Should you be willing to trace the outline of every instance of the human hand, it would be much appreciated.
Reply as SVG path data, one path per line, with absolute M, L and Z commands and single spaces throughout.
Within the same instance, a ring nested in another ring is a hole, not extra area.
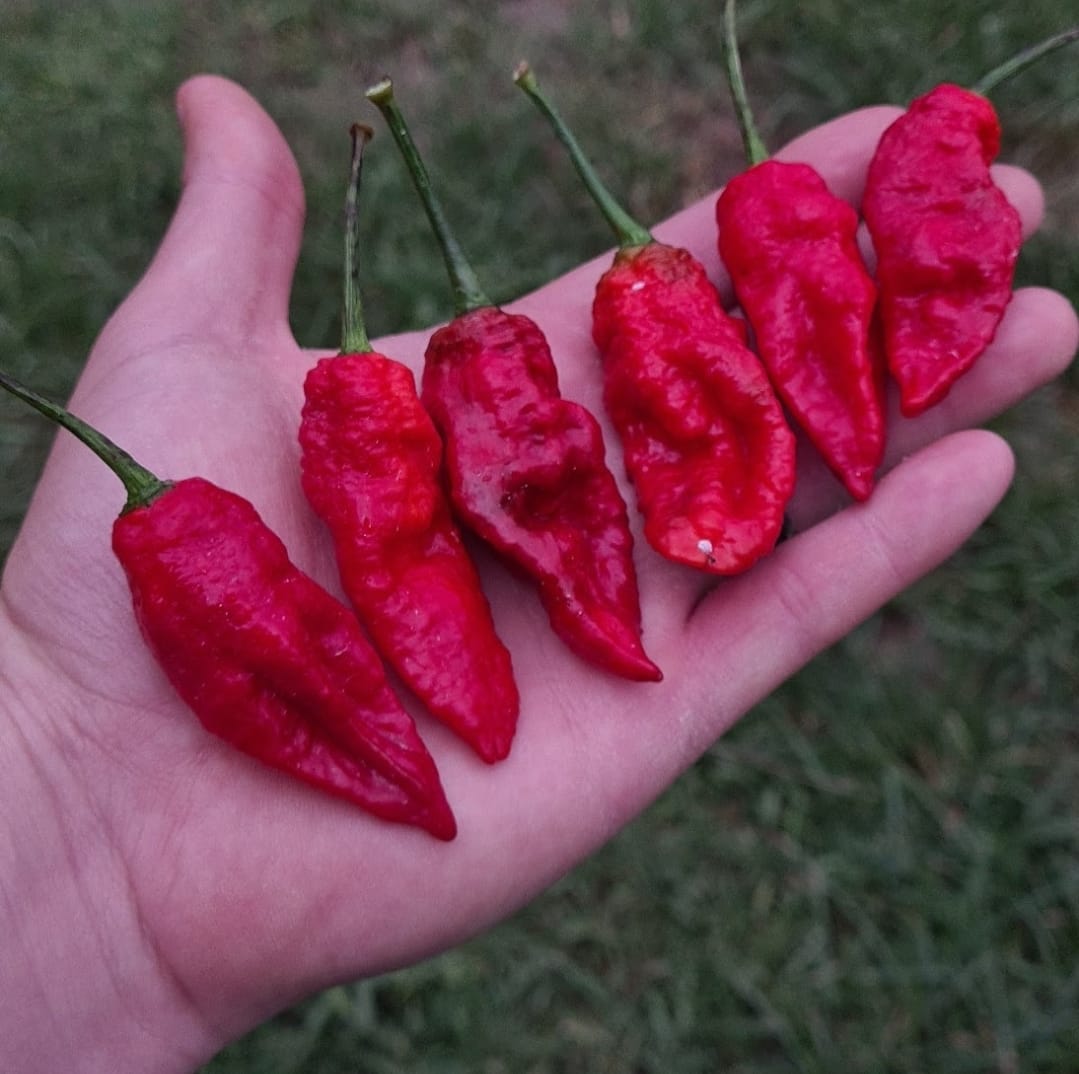
M 420 712 L 416 718 L 438 762 L 461 832 L 450 845 L 377 820 L 263 769 L 207 735 L 174 694 L 139 638 L 123 576 L 109 549 L 109 529 L 123 498 L 115 479 L 73 439 L 60 435 L 6 569 L 0 606 L 0 703 L 6 731 L 0 745 L 0 918 L 9 949 L 0 961 L 0 1057 L 22 1070 L 185 1070 L 282 1007 L 322 987 L 418 960 L 452 945 L 518 908 L 627 823 L 754 704 L 821 650 L 954 551 L 1000 499 L 1012 475 L 1011 453 L 995 435 L 964 430 L 1014 403 L 1065 368 L 1079 334 L 1071 306 L 1050 291 L 1018 292 L 992 347 L 942 405 L 913 422 L 891 416 L 887 475 L 868 503 L 845 508 L 837 485 L 805 450 L 791 516 L 798 534 L 749 573 L 723 582 L 664 562 L 638 538 L 637 554 L 646 646 L 666 675 L 661 685 L 622 683 L 583 665 L 554 637 L 530 588 L 484 556 L 479 561 L 500 632 L 512 652 L 523 703 L 518 735 L 508 760 L 488 768 Z M 164 478 L 200 474 L 251 499 L 303 568 L 338 591 L 330 542 L 300 494 L 296 437 L 304 374 L 317 355 L 299 349 L 287 326 L 287 300 L 302 227 L 302 195 L 296 166 L 273 123 L 243 91 L 218 78 L 199 78 L 182 88 L 179 102 L 186 143 L 185 189 L 175 219 L 145 278 L 101 333 L 71 406 Z M 592 290 L 609 257 L 602 257 L 512 305 L 544 327 L 560 367 L 562 390 L 602 418 L 598 369 L 588 330 Z M 813 162 L 837 192 L 856 201 L 873 144 L 895 109 L 854 113 L 807 134 L 779 155 Z M 721 285 L 709 198 L 654 229 L 658 238 L 691 248 Z M 1042 196 L 1029 175 L 1003 167 L 997 175 L 1032 231 L 1040 220 Z M 427 334 L 411 333 L 379 341 L 379 349 L 420 369 Z

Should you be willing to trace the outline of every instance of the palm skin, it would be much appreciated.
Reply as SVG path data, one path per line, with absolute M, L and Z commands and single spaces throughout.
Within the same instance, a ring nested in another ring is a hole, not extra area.
M 322 987 L 423 959 L 486 927 L 525 903 L 628 822 L 754 704 L 821 650 L 954 551 L 1000 500 L 1013 473 L 1010 451 L 992 434 L 962 430 L 1001 411 L 1062 371 L 1075 351 L 1078 331 L 1072 307 L 1051 291 L 1017 293 L 992 349 L 940 407 L 914 422 L 891 418 L 890 471 L 867 504 L 845 508 L 837 485 L 807 452 L 791 514 L 798 534 L 747 575 L 721 582 L 667 563 L 636 542 L 646 647 L 666 675 L 660 685 L 624 683 L 581 664 L 552 634 L 533 592 L 481 554 L 480 565 L 501 635 L 512 652 L 523 703 L 518 735 L 509 759 L 489 768 L 420 711 L 416 715 L 441 771 L 461 832 L 452 844 L 373 819 L 258 766 L 207 735 L 174 694 L 140 640 L 122 574 L 109 549 L 109 530 L 124 494 L 105 468 L 67 434 L 60 434 L 4 575 L 0 612 L 0 796 L 0 919 L 6 946 L 0 962 L 0 1067 L 25 1071 L 186 1071 L 280 1008 Z M 218 78 L 200 77 L 182 87 L 178 100 L 186 147 L 184 193 L 171 228 L 146 276 L 102 332 L 71 405 L 162 477 L 204 476 L 251 499 L 303 568 L 338 592 L 330 541 L 301 496 L 296 436 L 304 373 L 319 355 L 299 349 L 287 328 L 287 299 L 302 226 L 302 193 L 295 163 L 273 123 L 241 89 Z M 591 296 L 605 256 L 513 305 L 545 328 L 560 368 L 563 392 L 601 414 L 597 361 L 587 331 Z M 815 163 L 836 191 L 856 201 L 872 146 L 895 109 L 858 112 L 809 133 L 780 155 Z M 709 199 L 655 229 L 658 238 L 691 248 L 720 282 Z M 1002 167 L 998 175 L 1031 232 L 1040 220 L 1041 194 L 1029 175 Z M 377 348 L 420 369 L 426 332 L 378 341 Z

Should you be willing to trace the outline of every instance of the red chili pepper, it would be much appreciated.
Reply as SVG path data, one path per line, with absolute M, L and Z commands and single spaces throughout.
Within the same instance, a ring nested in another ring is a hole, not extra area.
M 872 331 L 876 291 L 857 246 L 858 215 L 848 203 L 832 194 L 818 172 L 806 164 L 771 160 L 757 132 L 748 104 L 738 56 L 734 23 L 734 0 L 726 0 L 724 38 L 728 76 L 751 168 L 729 181 L 717 201 L 718 247 L 740 304 L 753 330 L 756 349 L 782 401 L 853 498 L 864 501 L 872 490 L 886 443 L 881 384 Z
M 0 374 L 0 385 L 73 433 L 100 456 L 124 483 L 129 498 L 113 529 L 113 549 L 127 577 L 139 626 L 165 675 L 205 728 L 244 753 L 387 820 L 416 825 L 445 841 L 454 838 L 456 825 L 432 759 L 386 681 L 382 666 L 349 610 L 290 562 L 285 548 L 248 501 L 199 477 L 166 483 L 139 465 L 117 446 L 68 412 Z
M 920 97 L 884 132 L 869 167 L 861 208 L 878 258 L 876 272 L 887 362 L 899 388 L 902 413 L 914 417 L 942 399 L 959 377 L 972 367 L 994 337 L 1010 298 L 1022 237 L 1020 217 L 991 177 L 990 166 L 999 153 L 1001 132 L 998 116 L 985 94 L 1038 59 L 1079 38 L 1079 28 L 1049 38 L 1015 56 L 982 78 L 972 91 L 946 82 Z
M 465 523 L 535 583 L 555 633 L 580 657 L 617 675 L 636 680 L 659 681 L 662 672 L 645 654 L 641 641 L 641 615 L 626 506 L 606 464 L 601 430 L 590 411 L 560 396 L 555 365 L 545 337 L 533 320 L 497 309 L 483 292 L 449 228 L 387 79 L 368 90 L 367 96 L 380 109 L 399 146 L 444 253 L 455 295 L 456 317 L 433 335 L 427 348 L 421 398 L 444 437 L 451 499 Z
M 598 282 L 593 307 L 593 338 L 603 358 L 605 406 L 622 440 L 626 468 L 635 487 L 649 543 L 666 558 L 719 574 L 732 574 L 746 569 L 773 548 L 779 536 L 795 476 L 795 441 L 762 366 L 746 345 L 744 324 L 726 314 L 703 266 L 686 251 L 657 242 L 612 199 L 558 113 L 539 90 L 532 72 L 522 63 L 514 78 L 550 121 L 620 242 L 613 264 Z
M 332 532 L 343 588 L 379 651 L 436 718 L 447 724 L 490 763 L 504 758 L 510 749 L 520 709 L 509 653 L 496 634 L 490 609 L 475 569 L 454 523 L 441 482 L 442 443 L 418 397 L 412 373 L 406 366 L 372 350 L 367 338 L 356 277 L 357 204 L 363 143 L 371 132 L 358 126 L 353 129 L 353 162 L 347 207 L 344 333 L 340 355 L 322 359 L 305 377 L 305 403 L 299 434 L 302 451 L 302 482 L 306 497 Z
M 999 152 L 1000 126 L 990 101 L 955 85 L 943 84 L 918 99 L 885 131 L 870 164 L 861 208 L 875 248 L 885 351 L 891 372 L 898 383 L 902 413 L 914 417 L 942 399 L 957 379 L 973 365 L 993 338 L 1011 296 L 1014 271 L 1022 239 L 1020 217 L 991 178 L 990 165 Z

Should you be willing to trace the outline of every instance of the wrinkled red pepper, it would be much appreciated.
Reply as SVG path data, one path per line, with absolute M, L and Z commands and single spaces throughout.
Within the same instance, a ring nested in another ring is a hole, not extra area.
M 432 336 L 427 349 L 422 398 L 446 437 L 449 480 L 457 509 L 469 527 L 534 580 L 555 632 L 582 658 L 625 678 L 658 682 L 661 672 L 643 651 L 640 633 L 640 608 L 626 507 L 605 461 L 600 426 L 586 409 L 559 396 L 554 361 L 541 331 L 533 321 L 486 305 L 459 316 Z
M 756 350 L 787 409 L 853 498 L 864 501 L 871 493 L 884 452 L 885 424 L 872 332 L 875 290 L 856 245 L 857 215 L 849 205 L 832 195 L 817 172 L 808 165 L 767 160 L 730 180 L 716 203 L 720 255 L 730 275 L 739 303 L 753 328 Z
M 433 715 L 454 730 L 488 763 L 503 759 L 511 748 L 520 702 L 509 654 L 497 635 L 479 578 L 452 517 L 441 479 L 442 441 L 418 397 L 412 373 L 406 366 L 372 350 L 367 338 L 356 278 L 357 200 L 363 143 L 370 132 L 358 126 L 353 131 L 353 164 L 347 204 L 344 338 L 340 355 L 323 359 L 307 374 L 300 436 L 303 487 L 310 503 L 332 532 L 343 588 L 379 651 Z
M 139 626 L 166 677 L 206 729 L 249 756 L 387 820 L 419 826 L 442 840 L 453 839 L 457 828 L 432 759 L 386 681 L 382 666 L 349 610 L 290 562 L 286 549 L 248 501 L 199 477 L 169 483 L 158 479 L 110 441 L 68 413 L 0 373 L 0 385 L 79 437 L 123 480 L 129 500 L 113 527 L 113 549 L 126 574 Z
M 642 681 L 659 681 L 662 672 L 646 655 L 641 640 L 641 614 L 627 511 L 612 473 L 607 469 L 601 430 L 587 409 L 560 396 L 555 365 L 545 337 L 533 320 L 497 309 L 483 292 L 447 224 L 387 79 L 368 90 L 367 96 L 380 109 L 401 150 L 444 253 L 455 295 L 456 317 L 429 340 L 422 382 L 422 399 L 444 438 L 449 485 L 455 509 L 468 526 L 535 583 L 555 633 L 580 657 L 619 676 Z
M 734 0 L 726 0 L 724 41 L 728 75 L 750 167 L 729 182 L 717 200 L 718 247 L 740 304 L 752 328 L 756 350 L 784 404 L 853 498 L 864 501 L 871 493 L 886 444 L 882 384 L 873 330 L 876 290 L 857 246 L 858 215 L 848 203 L 832 194 L 818 172 L 807 164 L 771 160 L 757 132 L 746 97 L 737 48 L 734 20 Z
M 992 90 L 1036 62 L 1079 39 L 1079 27 L 1072 27 L 1026 48 L 987 73 L 970 90 L 945 82 L 915 100 L 883 134 L 869 167 L 861 208 L 878 258 L 876 273 L 887 363 L 899 386 L 901 412 L 914 417 L 940 401 L 992 342 L 1011 297 L 1015 269 L 1022 241 L 1021 219 L 993 179 L 990 166 L 1000 151 L 1001 130 L 997 113 L 987 97 Z
M 999 151 L 1001 129 L 994 108 L 986 98 L 955 85 L 943 84 L 919 98 L 885 131 L 870 164 L 861 208 L 875 249 L 885 351 L 889 367 L 899 387 L 902 413 L 913 417 L 941 400 L 960 376 L 968 371 L 992 340 L 1012 294 L 1013 278 L 1022 238 L 1020 217 L 993 180 L 989 168 Z
M 743 571 L 773 548 L 783 528 L 785 506 L 794 488 L 795 441 L 761 363 L 746 345 L 745 325 L 727 314 L 702 265 L 686 251 L 659 243 L 614 202 L 559 115 L 539 90 L 532 72 L 522 64 L 514 79 L 547 116 L 621 243 L 613 264 L 598 282 L 593 307 L 593 337 L 603 359 L 605 406 L 622 441 L 626 469 L 634 484 L 649 543 L 666 558 L 722 575 Z

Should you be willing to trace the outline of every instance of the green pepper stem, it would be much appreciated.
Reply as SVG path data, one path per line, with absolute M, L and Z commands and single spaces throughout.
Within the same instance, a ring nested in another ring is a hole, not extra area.
M 21 384 L 0 370 L 0 387 L 25 402 L 45 416 L 71 433 L 98 456 L 117 476 L 124 485 L 127 495 L 124 512 L 147 505 L 169 487 L 169 483 L 162 480 L 141 465 L 104 435 L 63 408 Z
M 374 133 L 365 125 L 354 123 L 350 129 L 352 147 L 350 175 L 345 204 L 344 287 L 341 354 L 368 353 L 371 348 L 365 325 L 359 286 L 359 269 L 357 253 L 359 244 L 358 206 L 364 147 Z
M 1079 39 L 1079 27 L 1075 27 L 1051 36 L 1021 51 L 991 70 L 970 88 L 974 92 L 983 96 L 987 96 L 1002 83 L 1023 71 L 1041 58 Z
M 589 192 L 614 232 L 622 249 L 644 246 L 654 241 L 651 233 L 629 215 L 613 197 L 601 180 L 565 121 L 540 89 L 533 73 L 527 63 L 521 62 L 514 73 L 514 83 L 527 94 L 550 123 L 556 136 L 566 148 L 575 167 Z
M 769 153 L 758 131 L 749 102 L 738 49 L 735 13 L 735 0 L 725 0 L 722 40 L 727 79 L 733 101 L 747 159 L 751 167 L 768 159 Z
M 450 228 L 441 205 L 434 191 L 426 168 L 395 99 L 391 80 L 386 78 L 366 90 L 366 96 L 381 112 L 399 148 L 442 251 L 454 294 L 455 312 L 459 315 L 493 304 L 483 291 L 477 277 Z

